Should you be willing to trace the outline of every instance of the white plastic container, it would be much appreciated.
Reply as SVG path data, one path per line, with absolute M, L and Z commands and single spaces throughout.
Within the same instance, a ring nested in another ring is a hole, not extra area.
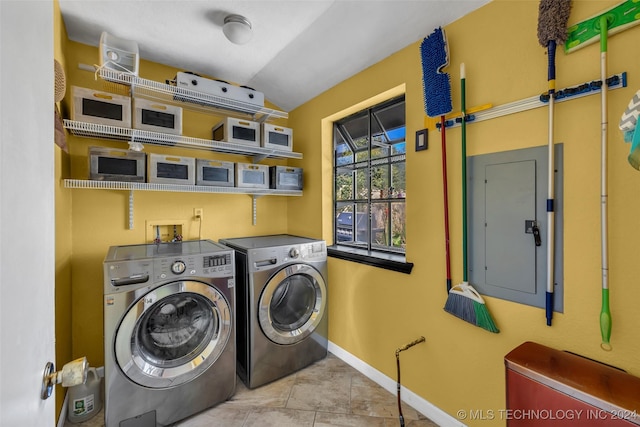
M 137 76 L 139 69 L 139 49 L 136 42 L 120 38 L 103 31 L 101 35 L 99 46 L 100 66 L 112 69 L 118 72 L 122 72 L 131 73 Z
M 101 380 L 96 368 L 90 367 L 88 371 L 86 383 L 71 387 L 69 390 L 68 411 L 67 418 L 72 423 L 79 423 L 88 420 L 97 414 L 102 409 Z

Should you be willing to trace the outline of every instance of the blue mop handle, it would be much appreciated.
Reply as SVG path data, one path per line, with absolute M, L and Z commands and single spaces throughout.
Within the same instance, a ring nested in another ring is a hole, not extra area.
M 555 40 L 549 40 L 547 44 L 548 60 L 548 71 L 549 93 L 550 95 L 555 92 L 555 77 L 556 73 L 555 66 L 556 42 Z

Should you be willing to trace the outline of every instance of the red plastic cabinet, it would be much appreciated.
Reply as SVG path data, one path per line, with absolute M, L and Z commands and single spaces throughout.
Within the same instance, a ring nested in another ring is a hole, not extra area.
M 572 426 L 629 427 L 640 425 L 640 379 L 615 368 L 566 352 L 556 350 L 531 342 L 526 342 L 505 355 L 506 377 L 506 410 L 503 414 L 508 427 Z

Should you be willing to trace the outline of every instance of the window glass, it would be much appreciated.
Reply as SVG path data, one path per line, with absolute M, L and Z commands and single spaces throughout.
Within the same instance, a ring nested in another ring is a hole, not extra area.
M 336 245 L 354 246 L 372 251 L 405 253 L 405 244 L 406 158 L 405 99 L 401 96 L 347 117 L 334 123 L 334 208 L 335 212 L 334 239 Z

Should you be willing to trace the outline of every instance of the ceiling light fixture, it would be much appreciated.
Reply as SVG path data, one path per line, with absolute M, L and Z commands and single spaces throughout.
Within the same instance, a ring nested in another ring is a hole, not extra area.
M 252 27 L 250 21 L 246 18 L 240 15 L 227 15 L 224 20 L 223 31 L 225 35 L 232 43 L 240 45 L 247 43 L 252 37 Z

